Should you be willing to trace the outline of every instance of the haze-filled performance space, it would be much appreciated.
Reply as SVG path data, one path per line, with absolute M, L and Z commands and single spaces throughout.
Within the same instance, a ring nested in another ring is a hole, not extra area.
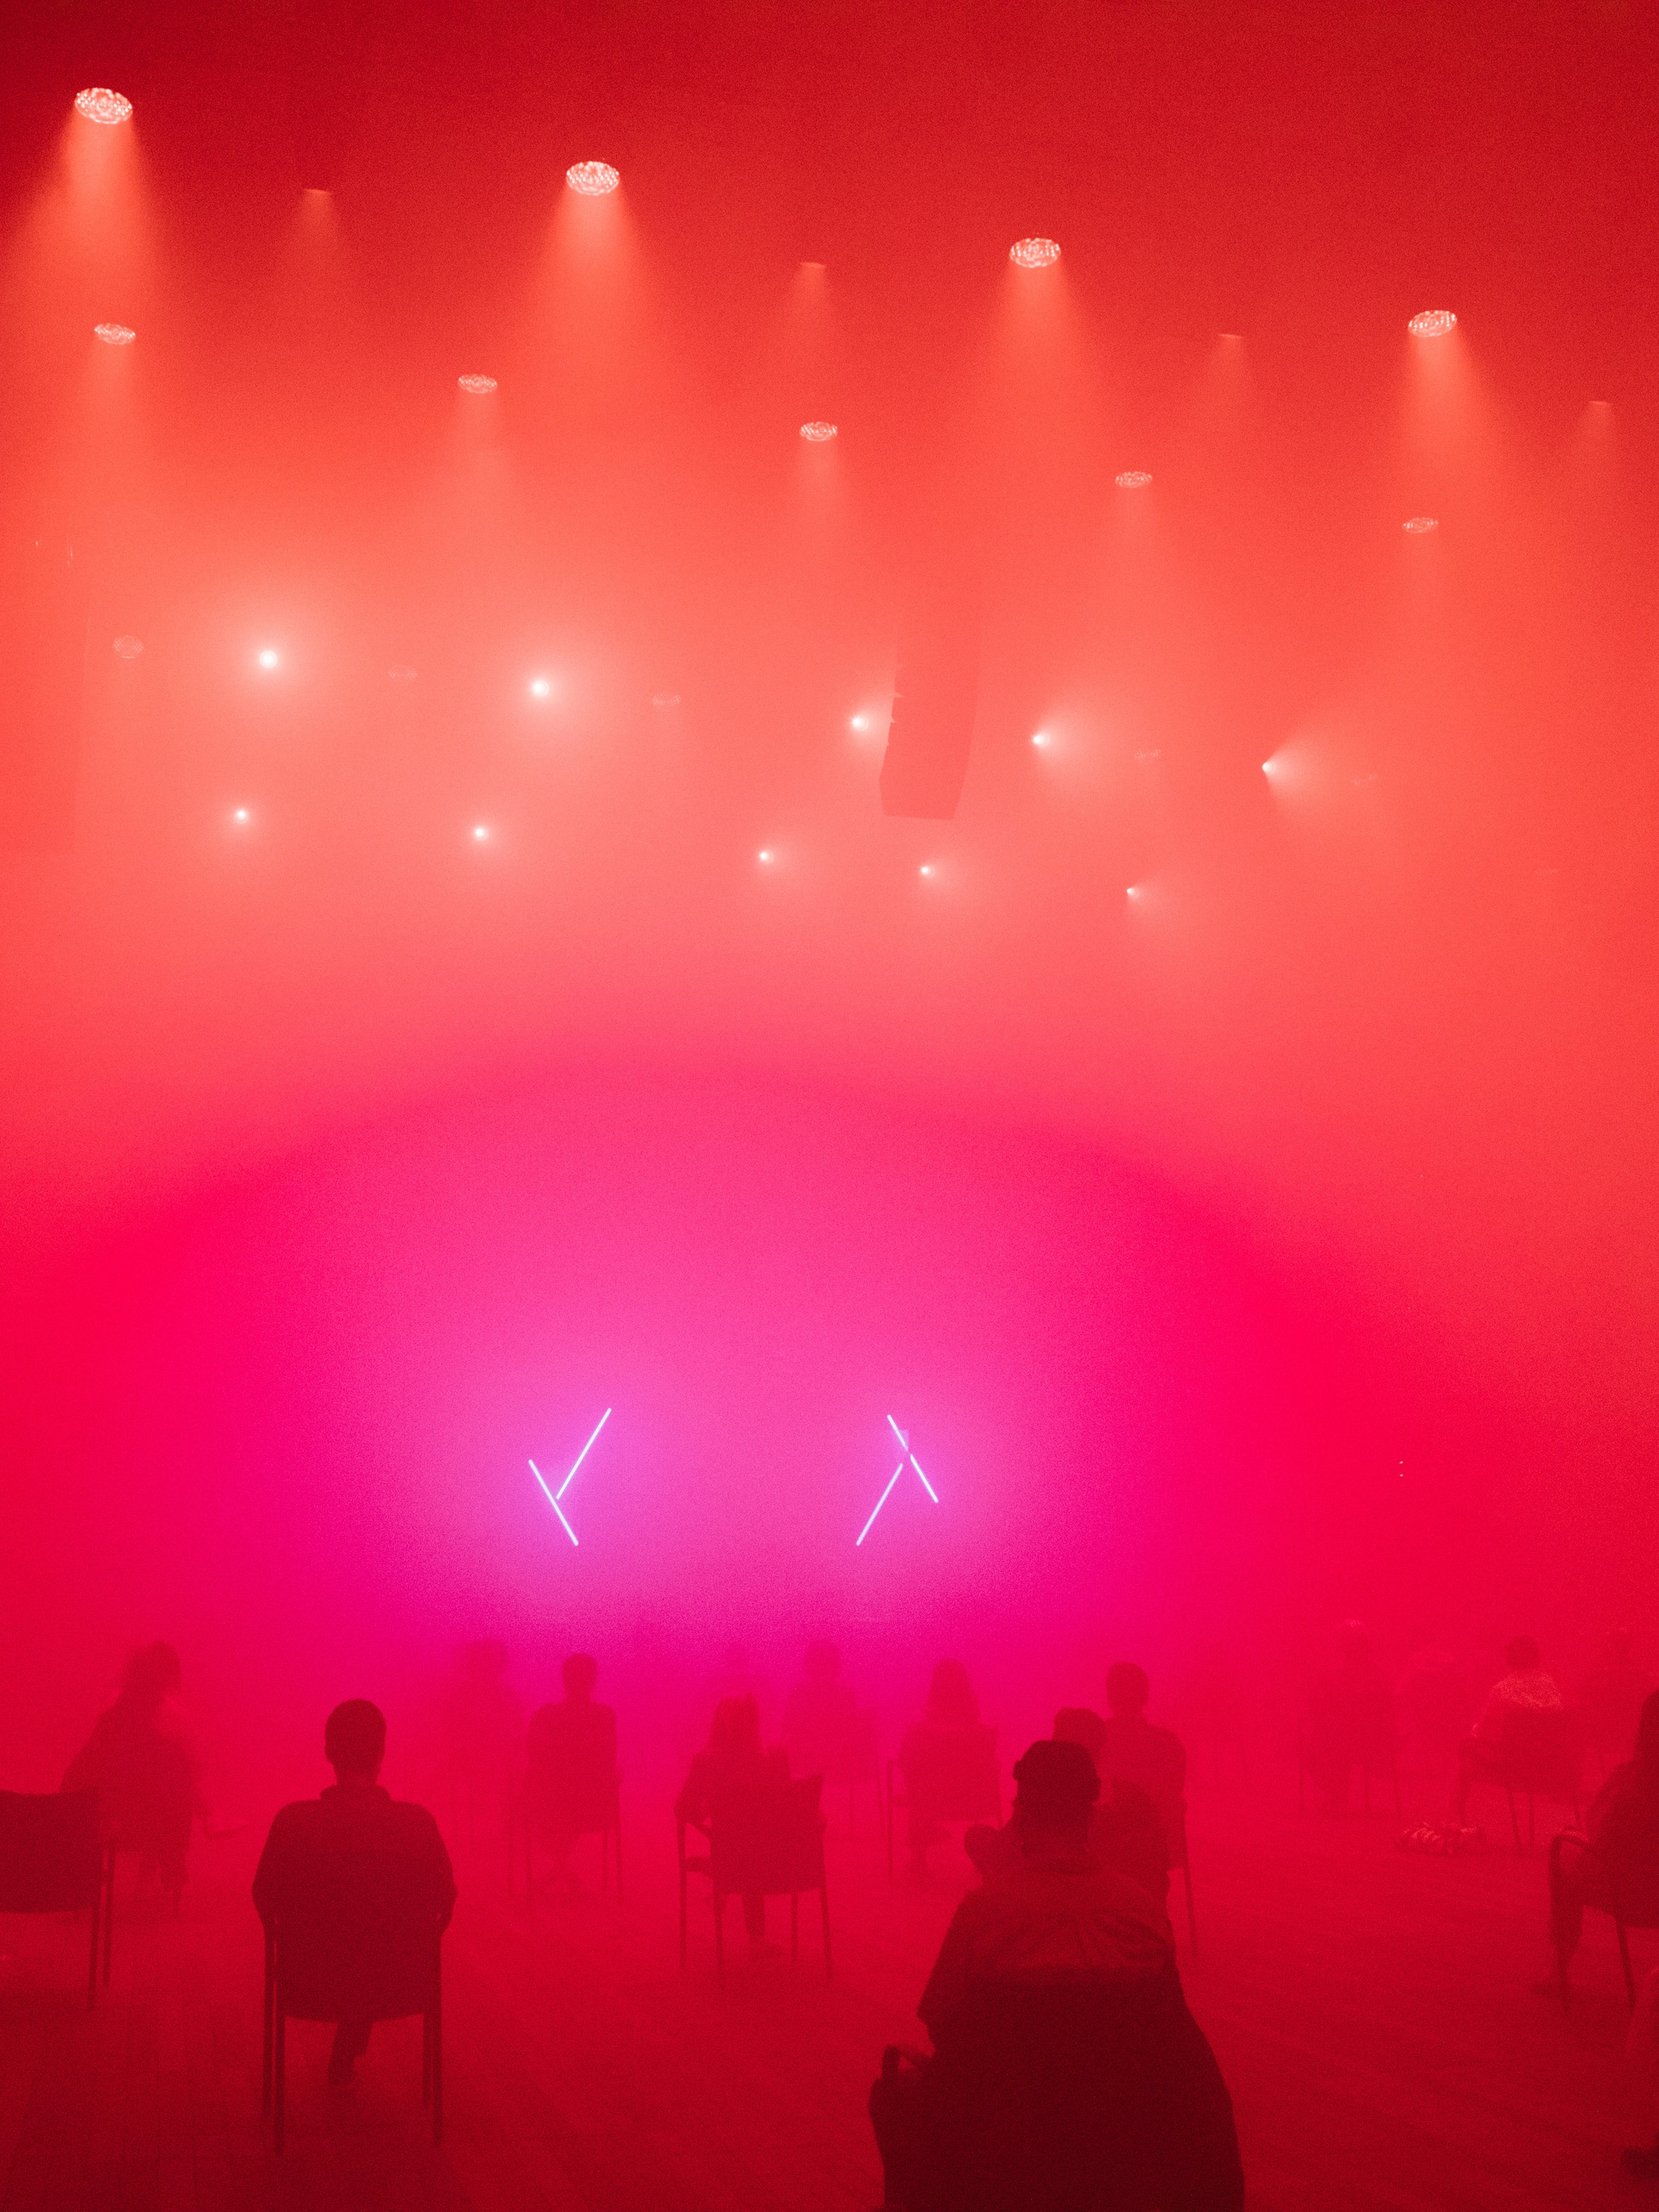
M 1203 0 L 76 0 L 0 26 L 0 2212 L 1612 2212 L 1659 2203 L 1659 21 L 1626 0 L 1243 5 Z

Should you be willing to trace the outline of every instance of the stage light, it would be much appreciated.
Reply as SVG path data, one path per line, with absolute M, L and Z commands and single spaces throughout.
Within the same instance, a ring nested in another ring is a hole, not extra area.
M 246 826 L 250 819 L 249 810 L 244 806 L 239 806 L 233 811 L 232 819 L 239 826 Z
M 1405 532 L 1414 536 L 1426 535 L 1437 530 L 1439 526 L 1437 518 L 1424 515 L 1419 515 L 1407 519 L 1402 526 Z
M 869 727 L 869 718 L 862 714 L 854 714 L 850 719 L 850 727 L 855 731 L 862 732 Z
M 802 425 L 799 434 L 802 439 L 814 444 L 826 443 L 838 436 L 838 425 L 822 420 L 812 420 Z
M 855 1548 L 861 1546 L 907 1463 L 914 1469 L 928 1497 L 936 1505 L 940 1502 L 937 1494 L 910 1449 L 908 1434 L 900 1429 L 890 1413 L 886 1419 L 902 1448 L 902 1456 L 889 1479 L 871 1515 L 855 1540 Z
M 1126 899 L 1139 902 L 1143 896 L 1143 887 L 1137 885 L 1126 886 Z
M 680 695 L 665 692 L 653 694 L 651 702 L 654 708 L 667 709 L 678 707 L 680 703 Z
M 1137 763 L 1146 764 L 1161 758 L 1161 748 L 1152 747 L 1135 750 L 1133 757 Z
M 534 1460 L 531 1459 L 528 1462 L 533 1475 L 543 1491 L 574 1547 L 579 1547 L 579 1540 L 561 1508 L 557 1498 L 549 1488 Z
M 607 195 L 617 190 L 619 183 L 619 172 L 610 164 L 597 161 L 586 161 L 573 165 L 566 173 L 568 184 L 572 190 L 583 196 L 596 197 Z
M 94 326 L 94 336 L 103 343 L 112 347 L 125 347 L 135 343 L 137 332 L 130 327 L 112 321 L 101 323 Z
M 761 864 L 769 866 L 774 862 L 775 855 L 769 848 L 763 848 L 758 853 L 757 857 Z
M 459 376 L 458 382 L 459 388 L 471 396 L 487 396 L 496 392 L 498 388 L 497 379 L 480 373 L 468 373 Z
M 1038 237 L 1027 237 L 1018 240 L 1010 249 L 1009 258 L 1019 268 L 1035 270 L 1051 266 L 1060 256 L 1060 246 L 1053 240 Z
M 1118 473 L 1114 480 L 1119 488 L 1127 489 L 1139 489 L 1150 485 L 1152 481 L 1151 472 L 1143 470 L 1133 469 Z
M 74 108 L 84 119 L 103 125 L 114 126 L 128 119 L 133 112 L 131 101 L 117 92 L 106 88 L 90 88 L 79 91 L 75 99 Z
M 473 826 L 471 835 L 476 843 L 488 842 L 490 834 L 487 825 L 480 823 Z
M 131 662 L 141 656 L 144 649 L 142 641 L 131 635 L 124 635 L 113 640 L 112 649 L 117 657 L 125 662 Z
M 275 648 L 267 647 L 259 650 L 257 658 L 258 666 L 263 670 L 268 672 L 275 670 L 279 664 L 279 654 Z
M 1030 742 L 1033 746 L 1040 748 L 1046 748 L 1050 741 L 1048 732 L 1040 731 L 1032 734 Z
M 560 1502 L 611 1416 L 612 1409 L 607 1407 L 556 1493 L 550 1490 L 532 1458 L 527 1463 L 574 1547 L 578 1545 L 578 1538 L 562 1511 Z
M 1261 772 L 1270 778 L 1279 772 L 1276 760 L 1272 757 L 1261 763 Z
M 1445 309 L 1425 310 L 1413 316 L 1408 322 L 1408 333 L 1417 337 L 1437 337 L 1448 334 L 1455 327 L 1457 319 L 1455 313 Z
M 531 680 L 529 689 L 532 696 L 538 699 L 546 699 L 550 696 L 551 687 L 550 680 L 544 677 L 538 677 Z
M 920 875 L 924 878 L 931 878 L 933 872 L 933 864 L 921 864 L 919 870 Z
M 414 667 L 398 663 L 389 667 L 387 672 L 389 680 L 400 684 L 406 684 L 416 680 L 417 672 Z

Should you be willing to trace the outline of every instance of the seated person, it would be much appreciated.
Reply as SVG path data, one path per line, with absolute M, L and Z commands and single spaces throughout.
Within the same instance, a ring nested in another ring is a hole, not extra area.
M 201 1798 L 198 1765 L 180 1707 L 181 1671 L 179 1656 L 172 1644 L 156 1641 L 135 1652 L 125 1669 L 121 1690 L 66 1771 L 62 1785 L 64 1791 L 97 1790 L 105 1838 L 141 1853 L 141 1881 L 152 1866 L 176 1908 L 185 1880 L 194 1817 L 205 1809 Z
M 1570 1831 L 1563 1835 L 1550 1860 L 1551 1938 L 1557 1964 L 1554 1981 L 1545 1985 L 1567 1999 L 1569 1962 L 1581 1938 L 1583 1911 L 1587 1905 L 1609 1912 L 1616 1909 L 1642 1924 L 1659 1923 L 1659 1692 L 1648 1696 L 1641 1710 L 1635 1758 L 1613 1770 L 1589 1808 L 1583 1837 Z
M 1151 1800 L 1162 1826 L 1166 1851 L 1164 1895 L 1169 1866 L 1180 1863 L 1185 1835 L 1186 1752 L 1179 1736 L 1171 1729 L 1151 1723 L 1145 1716 L 1151 1687 L 1146 1670 L 1133 1662 L 1118 1662 L 1109 1668 L 1106 1686 L 1109 1714 L 1097 1763 L 1103 1782 L 1130 1782 Z
M 1169 1880 L 1168 1854 L 1163 1823 L 1146 1793 L 1133 1783 L 1118 1778 L 1091 1808 L 1088 1828 L 1089 1845 L 1103 1863 L 1127 1875 L 1167 1910 Z M 963 1834 L 964 1850 L 984 1880 L 1019 1863 L 1018 1834 L 1012 1820 L 999 1828 L 975 1823 Z M 1053 1741 L 1079 1743 L 1088 1753 L 1097 1774 L 1107 1723 L 1090 1708 L 1062 1708 L 1056 1713 Z
M 706 1830 L 727 1810 L 739 1810 L 743 1801 L 760 1791 L 786 1789 L 789 1778 L 788 1757 L 784 1751 L 763 1749 L 758 1703 L 751 1694 L 722 1698 L 715 1709 L 707 1747 L 695 1755 L 675 1805 L 678 1820 Z M 752 1956 L 766 1954 L 764 1894 L 744 1893 L 744 1913 Z
M 939 1838 L 941 1821 L 949 1819 L 973 1820 L 995 1808 L 998 1796 L 994 1732 L 980 1719 L 977 1701 L 962 1662 L 945 1659 L 935 1666 L 923 1715 L 905 1731 L 898 1759 L 905 1780 L 910 1875 L 919 1883 L 925 1878 L 927 1849 Z
M 834 1645 L 820 1639 L 809 1646 L 805 1657 L 803 1680 L 791 1689 L 786 1704 L 783 1734 L 792 1771 L 801 1776 L 821 1774 L 828 1780 L 849 1779 L 856 1729 L 856 1704 L 852 1690 L 839 1680 L 840 1656 Z
M 1324 1794 L 1329 1811 L 1340 1814 L 1346 1806 L 1352 1768 L 1357 1764 L 1368 1768 L 1392 1753 L 1394 1739 L 1393 1702 L 1390 1689 L 1373 1655 L 1370 1634 L 1362 1622 L 1350 1619 L 1335 1630 L 1331 1653 L 1311 1682 L 1301 1739 L 1304 1766 Z
M 1211 2050 L 1184 2004 L 1168 1920 L 1142 1888 L 1099 1863 L 1087 1844 L 1088 1815 L 1101 1785 L 1083 1746 L 1054 1741 L 1033 1744 L 1014 1770 L 1018 1792 L 1011 1825 L 1018 1852 L 958 1906 L 917 2008 L 935 2045 L 931 2059 L 888 2053 L 869 2108 L 887 2176 L 886 2204 L 909 2212 L 1075 2212 L 1107 2204 L 1159 2208 L 1159 2212 L 1238 2212 L 1244 2189 L 1230 2100 Z
M 442 1929 L 448 1926 L 457 1894 L 451 1863 L 435 1821 L 425 1808 L 393 1801 L 378 1781 L 386 1748 L 386 1722 L 378 1707 L 367 1699 L 350 1699 L 334 1708 L 325 1724 L 324 1750 L 337 1779 L 316 1799 L 295 1802 L 279 1809 L 273 1820 L 252 1885 L 253 1902 L 266 1927 L 281 1923 L 284 1911 L 315 1902 L 321 1882 L 336 1880 L 342 1867 L 372 1881 L 377 1869 L 396 1869 Z M 340 2016 L 328 2070 L 330 2084 L 341 2087 L 351 2081 L 356 2061 L 367 2050 L 372 2022 L 364 2013 Z M 353 1932 L 349 1926 L 340 1931 L 348 1942 Z
M 524 1806 L 534 1831 L 553 1852 L 559 1872 L 569 1880 L 566 1861 L 578 1836 L 605 1831 L 611 1823 L 617 1783 L 617 1728 L 613 1709 L 593 1700 L 597 1662 L 586 1654 L 568 1656 L 561 1668 L 565 1698 L 539 1708 L 529 1722 Z
M 1510 1769 L 1504 1739 L 1510 1716 L 1516 1713 L 1558 1712 L 1565 1709 L 1563 1697 L 1553 1677 L 1540 1667 L 1538 1644 L 1529 1635 L 1515 1638 L 1504 1649 L 1508 1672 L 1492 1687 L 1470 1736 L 1461 1745 L 1455 1805 L 1459 1823 L 1467 1822 L 1468 1801 L 1472 1789 L 1480 1782 L 1504 1784 Z

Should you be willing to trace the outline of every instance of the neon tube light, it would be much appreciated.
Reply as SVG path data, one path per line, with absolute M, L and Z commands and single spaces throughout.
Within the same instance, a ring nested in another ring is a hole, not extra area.
M 562 1513 L 557 1498 L 548 1486 L 534 1461 L 531 1459 L 527 1463 L 574 1547 L 578 1546 L 578 1540 L 574 1530 Z
M 905 1462 L 902 1459 L 890 1477 L 867 1522 L 857 1538 L 855 1547 L 860 1547 L 903 1469 Z
M 611 1408 L 607 1408 L 587 1440 L 561 1486 L 558 1497 L 562 1497 L 605 1424 L 611 1416 Z

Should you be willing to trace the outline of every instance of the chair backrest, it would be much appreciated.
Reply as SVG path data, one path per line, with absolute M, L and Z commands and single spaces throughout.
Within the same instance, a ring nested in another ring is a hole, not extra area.
M 710 1856 L 714 1888 L 722 1894 L 783 1894 L 817 1888 L 823 1879 L 823 1820 L 820 1807 L 822 1777 L 814 1776 L 780 1784 L 726 1793 L 715 1803 L 710 1825 Z
M 96 1903 L 101 1857 L 98 1794 L 94 1790 L 38 1795 L 0 1792 L 0 1911 L 25 1913 L 82 1909 Z
M 1504 1715 L 1501 1746 L 1515 1787 L 1570 1801 L 1578 1796 L 1582 1772 L 1583 1735 L 1581 1717 L 1571 1710 L 1511 1706 Z
M 299 2018 L 388 2020 L 428 2010 L 438 1989 L 441 1929 L 428 1869 L 408 1859 L 379 1852 L 337 1849 L 315 1850 L 294 1882 L 273 1922 L 277 1978 L 283 2010 Z

